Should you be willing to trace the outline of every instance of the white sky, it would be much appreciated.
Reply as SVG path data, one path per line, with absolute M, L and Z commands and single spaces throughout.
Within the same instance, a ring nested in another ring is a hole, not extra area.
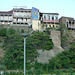
M 41 11 L 40 12 L 55 13 L 59 13 L 59 18 L 62 16 L 71 17 L 75 18 L 75 0 L 1 0 L 0 3 L 0 11 L 9 11 L 13 9 L 13 6 L 19 6 L 17 7 L 22 6 L 27 6 L 28 9 L 31 9 L 33 7 L 37 8 Z

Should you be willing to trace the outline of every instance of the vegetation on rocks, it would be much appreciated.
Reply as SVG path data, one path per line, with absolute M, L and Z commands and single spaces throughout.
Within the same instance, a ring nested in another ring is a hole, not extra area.
M 75 68 L 75 42 L 70 42 L 70 48 L 66 51 L 64 51 L 56 56 L 57 57 L 53 57 L 50 61 L 49 59 L 49 63 L 47 64 L 38 63 L 36 59 L 36 62 L 35 60 L 37 57 L 38 56 L 37 49 L 48 50 L 52 49 L 54 45 L 53 44 L 52 40 L 50 38 L 49 31 L 42 32 L 38 31 L 34 32 L 26 39 L 26 69 L 28 70 L 28 74 L 29 74 L 33 71 L 30 70 L 33 70 L 31 69 L 36 70 L 35 73 L 39 73 L 38 72 L 42 74 L 42 72 L 51 72 L 51 70 L 62 69 L 64 69 Z M 0 64 L 1 64 L 5 65 L 7 69 L 19 69 L 23 70 L 23 65 L 24 67 L 23 63 L 24 53 L 24 46 L 23 42 L 24 43 L 23 39 L 24 39 L 23 37 L 19 36 L 19 32 L 18 34 L 14 29 L 10 28 L 11 29 L 6 30 L 8 29 L 0 29 L 1 33 L 0 31 L 0 36 L 3 37 L 4 41 L 3 48 L 5 50 L 5 54 L 4 58 Z M 67 32 L 64 34 L 65 31 L 62 29 L 60 29 L 61 33 L 61 36 L 62 46 L 66 45 L 67 41 L 69 44 L 68 40 L 69 42 L 69 39 L 67 39 L 68 35 L 68 32 Z M 20 32 L 24 32 L 23 30 Z M 57 72 L 57 74 L 61 74 L 59 73 Z
M 36 60 L 35 63 L 34 68 L 36 69 L 45 70 L 43 71 L 48 72 L 52 70 L 61 69 L 66 69 L 75 68 L 75 42 L 73 42 L 71 46 L 70 50 L 63 51 L 63 52 L 58 54 L 57 56 L 52 58 L 53 59 L 50 59 L 48 64 L 44 63 L 46 64 L 38 63 Z
M 67 28 L 64 24 L 60 23 L 60 29 L 59 29 L 61 33 L 61 45 L 65 50 L 69 50 L 72 42 L 73 42 L 74 38 L 73 36 L 73 32 L 67 29 Z
M 3 59 L 4 59 L 3 62 L 3 63 L 6 67 L 8 69 L 23 69 L 23 65 L 24 55 L 24 44 L 22 43 L 24 43 L 23 39 L 25 39 L 18 34 L 20 33 L 18 33 L 12 28 L 11 28 L 7 30 L 5 36 L 3 31 L 2 30 L 1 35 L 2 36 L 4 36 L 4 41 L 3 48 L 5 51 L 5 55 Z M 26 40 L 26 62 L 27 66 L 26 64 L 27 70 L 28 70 L 32 68 L 34 66 L 30 63 L 34 62 L 35 58 L 37 58 L 38 55 L 37 50 L 37 49 L 48 50 L 52 49 L 53 47 L 53 45 L 52 40 L 48 39 L 50 38 L 49 34 L 45 33 L 46 32 L 42 32 L 36 31 L 38 32 L 33 32 Z M 24 32 L 23 30 L 22 32 Z

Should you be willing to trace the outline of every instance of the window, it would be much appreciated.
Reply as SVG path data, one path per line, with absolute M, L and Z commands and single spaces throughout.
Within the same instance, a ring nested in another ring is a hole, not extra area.
M 49 18 L 50 20 L 50 16 L 49 14 Z
M 68 21 L 67 23 L 67 28 L 68 26 Z
M 51 25 L 48 26 L 51 28 Z
M 26 20 L 27 22 L 27 17 Z
M 54 20 L 54 16 L 52 16 L 52 20 Z
M 58 16 L 56 16 L 56 20 L 58 20 Z
M 23 17 L 22 20 L 23 22 Z
M 46 25 L 46 29 L 48 26 L 49 25 Z
M 55 26 L 56 25 L 53 25 L 53 29 Z
M 46 15 L 44 15 L 44 19 L 46 19 Z
M 17 20 L 18 22 L 18 17 Z
M 42 25 L 42 29 L 44 29 L 44 25 Z
M 56 26 L 57 28 L 59 27 L 57 26 Z
M 48 19 L 50 20 L 50 15 L 48 15 Z

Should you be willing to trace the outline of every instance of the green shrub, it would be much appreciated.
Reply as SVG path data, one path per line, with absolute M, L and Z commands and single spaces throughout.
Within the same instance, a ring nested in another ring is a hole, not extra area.
M 1 28 L 0 31 L 0 36 L 6 36 L 7 29 L 5 28 Z
M 40 75 L 41 74 L 41 70 L 40 69 L 36 69 L 36 75 Z
M 31 48 L 32 47 L 36 49 L 48 50 L 52 49 L 54 45 L 53 44 L 52 40 L 50 40 L 50 35 L 44 32 L 37 32 L 39 31 L 35 32 L 32 34 L 33 35 L 28 38 L 27 39 L 28 44 L 29 46 L 27 47 L 30 47 L 31 44 Z
M 21 33 L 24 33 L 24 29 L 21 29 Z
M 70 75 L 73 75 L 73 71 L 71 67 L 70 69 L 69 72 L 70 70 Z
M 1 43 L 3 41 L 1 40 L 0 40 Z
M 9 30 L 8 28 L 7 35 L 15 34 L 15 29 L 11 28 Z
M 67 72 L 67 70 L 62 70 L 63 72 Z
M 12 72 L 8 73 L 3 74 L 5 75 L 25 75 L 22 73 L 15 73 Z
M 61 71 L 62 70 L 56 70 L 56 75 L 60 75 Z
M 32 71 L 30 70 L 29 69 L 27 73 L 29 74 L 27 75 L 32 75 Z

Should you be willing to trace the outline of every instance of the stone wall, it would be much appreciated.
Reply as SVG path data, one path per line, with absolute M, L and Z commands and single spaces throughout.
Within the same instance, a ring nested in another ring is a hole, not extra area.
M 30 25 L 30 27 L 27 25 L 0 25 L 0 28 L 8 28 L 6 29 L 12 28 L 16 30 L 17 30 L 21 31 L 22 29 L 26 31 L 31 30 L 32 29 Z
M 55 47 L 60 46 L 61 46 L 61 36 L 60 31 L 53 31 L 52 29 L 51 34 L 50 36 L 54 44 L 54 46 L 57 46 Z

